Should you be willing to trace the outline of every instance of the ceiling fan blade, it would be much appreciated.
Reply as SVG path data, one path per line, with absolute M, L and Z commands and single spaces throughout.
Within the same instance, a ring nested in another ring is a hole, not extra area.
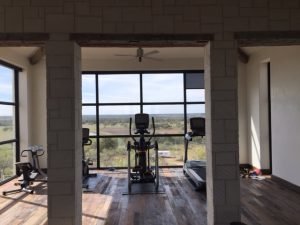
M 144 56 L 143 58 L 152 60 L 157 61 L 163 61 L 163 59 L 161 58 L 156 58 L 148 56 Z
M 128 54 L 115 54 L 115 56 L 127 56 L 136 57 L 136 55 Z
M 158 50 L 154 50 L 149 52 L 148 52 L 143 55 L 144 56 L 149 56 L 150 55 L 159 53 L 159 51 Z

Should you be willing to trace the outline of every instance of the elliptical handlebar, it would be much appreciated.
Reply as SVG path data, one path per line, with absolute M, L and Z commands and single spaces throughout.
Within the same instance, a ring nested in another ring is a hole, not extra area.
M 153 132 L 151 136 L 148 141 L 150 142 L 153 137 L 154 137 L 156 129 L 155 131 L 155 124 L 154 117 L 152 117 L 152 122 Z M 149 131 L 149 133 L 150 133 L 150 132 Z
M 36 146 L 30 146 L 29 149 L 26 149 L 22 151 L 20 155 L 22 156 L 20 157 L 26 157 L 28 156 L 23 154 L 26 152 L 30 152 L 32 156 L 33 154 L 34 156 L 34 154 L 39 157 L 43 155 L 44 155 L 45 152 L 43 148 L 41 147 L 43 146 L 34 145 Z M 39 153 L 40 151 L 40 155 Z
M 130 116 L 129 130 L 130 137 L 132 138 L 135 143 L 136 141 L 136 140 L 132 134 L 131 130 L 132 126 L 132 119 Z

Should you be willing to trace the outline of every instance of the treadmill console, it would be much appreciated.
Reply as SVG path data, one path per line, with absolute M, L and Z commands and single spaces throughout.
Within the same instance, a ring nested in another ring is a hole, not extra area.
M 82 140 L 83 144 L 85 144 L 89 142 L 89 128 L 82 128 Z
M 193 136 L 205 136 L 205 118 L 201 117 L 193 117 L 195 118 L 190 118 L 190 127 L 193 133 Z
M 148 129 L 149 125 L 149 114 L 138 113 L 140 114 L 135 114 L 135 125 L 137 130 L 144 130 Z

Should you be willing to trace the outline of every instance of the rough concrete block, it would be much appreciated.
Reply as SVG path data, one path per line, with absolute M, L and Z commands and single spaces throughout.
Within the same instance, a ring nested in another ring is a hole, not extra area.
M 277 31 L 289 30 L 290 28 L 290 22 L 287 20 L 283 21 L 270 21 L 269 28 L 270 26 L 270 30 L 276 30 L 274 31 L 278 30 Z
M 55 215 L 57 217 L 66 218 L 70 217 L 74 217 L 75 209 L 74 210 L 75 203 L 75 199 L 71 196 L 65 195 L 67 196 L 52 196 L 51 201 L 50 199 L 52 206 L 52 215 L 48 215 L 51 217 L 53 215 Z M 64 204 L 61 203 L 63 202 Z
M 214 202 L 215 204 L 220 205 L 224 205 L 226 201 L 226 196 L 227 198 L 226 193 L 225 182 L 220 180 L 214 180 L 213 183 Z
M 22 32 L 23 30 L 23 16 L 22 8 L 20 7 L 6 7 L 5 10 L 5 31 L 8 32 Z
M 184 7 L 183 10 L 183 15 L 184 21 L 199 21 L 200 17 L 201 13 L 200 15 L 200 9 L 197 7 Z
M 250 30 L 257 31 L 268 30 L 269 26 L 269 22 L 268 18 L 251 18 L 249 24 L 249 28 Z
M 200 25 L 201 27 L 200 23 L 196 22 L 176 22 L 175 24 L 175 28 L 174 28 L 176 33 L 185 33 L 200 32 Z
M 117 22 L 122 21 L 122 8 L 120 7 L 104 7 L 102 11 L 103 15 L 103 21 L 108 22 Z
M 221 23 L 202 23 L 201 26 L 201 31 L 204 33 L 212 33 L 223 32 L 223 24 Z
M 226 180 L 229 179 L 233 179 L 233 180 L 237 179 L 237 170 L 236 166 L 226 165 L 217 165 L 215 169 L 216 169 L 216 174 L 215 172 L 216 179 L 222 179 Z M 218 154 L 220 153 L 216 153 L 216 159 Z
M 172 33 L 174 30 L 174 24 L 173 17 L 171 16 L 155 16 L 153 20 L 153 32 L 160 33 Z
M 65 144 L 62 143 L 60 139 L 58 146 L 59 150 L 57 151 L 53 151 L 49 159 L 49 164 L 51 168 L 58 168 L 56 169 L 63 168 L 61 169 L 68 168 L 73 168 L 74 166 L 74 151 L 70 150 L 69 151 L 65 150 L 62 149 L 62 148 Z M 67 149 L 70 149 L 70 146 L 67 146 Z M 74 140 L 73 141 L 74 143 Z
M 287 9 L 270 9 L 270 14 L 269 18 L 272 20 L 288 20 L 289 18 L 289 10 Z
M 116 25 L 116 29 L 117 33 L 133 33 L 134 27 L 135 26 L 131 23 L 119 23 Z
M 237 114 L 236 103 L 235 101 L 218 101 L 213 103 L 213 110 L 214 118 L 217 119 L 235 119 L 237 118 Z
M 152 18 L 151 8 L 145 7 L 129 7 L 127 8 L 123 8 L 122 11 L 122 15 L 123 21 L 129 21 L 133 22 L 137 21 L 142 22 L 147 22 L 151 21 L 153 17 Z
M 234 152 L 218 152 L 216 155 L 216 165 L 231 165 L 236 164 L 236 153 Z
M 30 19 L 24 19 L 24 32 L 43 32 L 44 30 L 44 21 L 41 19 L 32 18 Z
M 232 18 L 224 18 L 224 31 L 244 31 L 248 29 L 249 27 L 249 19 L 247 18 L 238 18 L 240 19 Z
M 226 203 L 232 205 L 237 205 L 237 207 L 240 203 L 240 181 L 238 180 L 233 181 L 229 180 L 230 181 L 226 181 Z
M 237 6 L 225 6 L 227 5 L 223 6 L 223 16 L 226 17 L 237 17 L 239 14 L 239 7 Z
M 74 16 L 72 15 L 56 14 L 52 14 L 50 15 L 46 15 L 46 30 L 49 32 L 64 32 L 62 33 L 70 32 L 74 32 Z
M 87 2 L 76 2 L 75 5 L 75 11 L 76 15 L 88 15 L 86 16 L 90 15 L 90 9 L 93 8 L 89 6 L 91 5 Z
M 85 32 L 90 33 L 99 33 L 102 29 L 102 22 L 100 18 L 94 17 L 81 17 L 76 19 L 76 24 L 75 28 L 76 32 L 83 33 Z

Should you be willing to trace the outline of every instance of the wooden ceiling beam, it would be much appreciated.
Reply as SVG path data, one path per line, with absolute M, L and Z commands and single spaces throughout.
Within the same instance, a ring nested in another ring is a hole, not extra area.
M 241 62 L 247 64 L 249 60 L 250 56 L 244 51 L 240 48 L 238 48 L 238 57 Z
M 45 50 L 44 47 L 41 47 L 37 49 L 28 59 L 31 65 L 35 65 L 36 64 L 42 59 L 45 54 Z

